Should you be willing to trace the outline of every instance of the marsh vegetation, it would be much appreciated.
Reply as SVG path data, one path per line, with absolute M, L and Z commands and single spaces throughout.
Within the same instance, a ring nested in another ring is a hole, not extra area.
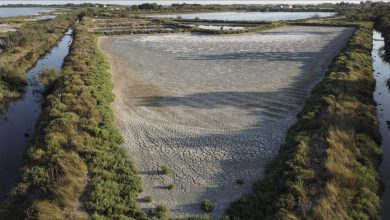
M 53 20 L 48 21 L 28 22 L 22 25 L 17 32 L 9 32 L 3 35 L 2 38 L 0 58 L 0 112 L 5 110 L 6 104 L 12 100 L 15 100 L 21 97 L 27 84 L 27 80 L 26 73 L 28 69 L 32 68 L 39 58 L 48 52 L 57 42 L 63 35 L 68 28 L 75 20 L 75 16 L 71 14 L 63 15 Z
M 73 30 L 69 29 L 68 34 L 64 35 L 55 47 L 51 48 L 50 52 L 38 60 L 34 67 L 26 73 L 27 84 L 25 88 L 25 92 L 22 98 L 12 102 L 5 112 L 0 116 L 0 136 L 1 144 L 0 149 L 2 153 L 0 163 L 0 183 L 0 202 L 2 202 L 6 194 L 17 181 L 22 157 L 28 145 L 30 138 L 34 131 L 35 125 L 41 111 L 41 107 L 42 93 L 45 89 L 45 85 L 42 85 L 38 79 L 41 75 L 43 69 L 44 73 L 49 67 L 51 68 L 50 72 L 59 72 L 64 60 L 68 53 L 70 44 L 72 40 L 71 34 Z
M 66 61 L 60 78 L 56 82 L 52 92 L 45 98 L 42 113 L 34 135 L 25 157 L 20 182 L 10 193 L 6 201 L 1 208 L 1 215 L 5 217 L 20 218 L 65 218 L 76 219 L 85 218 L 89 215 L 95 218 L 129 216 L 139 219 L 145 218 L 145 214 L 137 208 L 135 198 L 141 190 L 140 182 L 125 150 L 121 147 L 122 139 L 115 127 L 109 105 L 113 98 L 111 92 L 112 86 L 107 64 L 104 57 L 96 48 L 96 40 L 93 34 L 88 32 L 86 27 L 81 24 L 75 30 L 75 36 L 70 55 Z M 83 198 L 82 202 L 83 206 L 80 206 L 79 198 Z

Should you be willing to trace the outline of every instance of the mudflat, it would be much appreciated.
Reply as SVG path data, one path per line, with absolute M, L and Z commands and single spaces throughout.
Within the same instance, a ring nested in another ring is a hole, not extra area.
M 286 26 L 266 31 L 239 35 L 168 34 L 116 36 L 99 38 L 99 47 L 107 56 L 110 61 L 116 96 L 113 108 L 117 124 L 125 139 L 125 145 L 141 176 L 144 191 L 140 196 L 140 206 L 146 209 L 154 207 L 158 204 L 168 205 L 172 217 L 190 216 L 204 213 L 199 205 L 202 200 L 209 199 L 214 203 L 215 209 L 211 214 L 212 217 L 220 217 L 231 202 L 250 190 L 252 183 L 262 177 L 266 165 L 276 154 L 306 97 L 315 84 L 322 78 L 332 58 L 345 44 L 353 32 L 354 28 L 307 26 Z M 168 175 L 163 175 L 158 172 L 163 165 L 169 167 L 172 172 Z M 153 196 L 153 202 L 147 203 L 142 201 L 144 196 Z M 174 189 L 167 189 L 170 184 L 175 185 Z

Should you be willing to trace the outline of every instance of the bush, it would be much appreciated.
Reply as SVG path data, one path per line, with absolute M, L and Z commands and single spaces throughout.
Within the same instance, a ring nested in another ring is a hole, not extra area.
M 213 203 L 209 200 L 204 200 L 201 204 L 201 208 L 207 213 L 209 213 L 213 211 L 214 209 L 214 207 Z
M 173 184 L 169 184 L 167 188 L 169 190 L 173 190 L 175 187 L 175 185 Z
M 163 219 L 167 218 L 167 215 L 169 210 L 167 206 L 163 204 L 159 204 L 159 205 L 155 207 L 157 208 L 152 209 L 150 215 L 153 217 L 155 217 L 159 219 Z
M 164 175 L 168 175 L 172 173 L 171 172 L 170 168 L 164 165 L 160 167 L 160 173 Z
M 153 200 L 151 196 L 146 196 L 144 199 L 145 202 L 147 203 L 151 203 Z

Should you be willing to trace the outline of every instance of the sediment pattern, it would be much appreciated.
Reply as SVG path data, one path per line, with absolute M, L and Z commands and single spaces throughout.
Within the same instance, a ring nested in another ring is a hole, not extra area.
M 142 203 L 141 207 L 150 208 L 161 203 L 168 205 L 173 216 L 185 216 L 202 213 L 199 202 L 209 198 L 215 205 L 214 217 L 220 217 L 228 204 L 250 190 L 251 184 L 263 175 L 265 165 L 277 152 L 286 135 L 288 127 L 295 122 L 295 115 L 299 111 L 308 92 L 323 75 L 331 59 L 346 43 L 354 28 L 288 26 L 267 31 L 249 34 L 217 36 L 189 34 L 172 34 L 105 37 L 101 39 L 100 47 L 107 54 L 111 64 L 117 98 L 113 106 L 118 126 L 125 139 L 125 145 L 129 150 L 142 178 L 144 191 L 141 196 L 153 196 L 153 203 Z M 158 171 L 163 164 L 167 166 L 173 171 L 170 175 L 161 175 Z M 174 184 L 176 189 L 168 190 L 168 184 Z M 244 180 L 244 185 L 237 184 L 237 180 Z

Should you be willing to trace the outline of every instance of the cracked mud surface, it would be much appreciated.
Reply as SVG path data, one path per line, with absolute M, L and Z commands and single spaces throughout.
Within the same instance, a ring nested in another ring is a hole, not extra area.
M 263 176 L 265 165 L 276 154 L 286 135 L 287 130 L 295 121 L 295 116 L 301 108 L 308 93 L 323 75 L 331 59 L 343 46 L 353 32 L 353 28 L 287 26 L 267 31 L 240 35 L 218 35 L 172 34 L 121 36 L 103 37 L 99 39 L 99 46 L 109 59 L 115 87 L 116 99 L 113 106 L 117 124 L 125 139 L 125 145 L 142 178 L 144 192 L 140 196 L 140 207 L 147 209 L 162 203 L 169 207 L 171 216 L 176 217 L 203 214 L 199 203 L 206 198 L 210 200 L 216 205 L 212 217 L 221 217 L 229 204 L 251 189 L 251 184 Z M 167 166 L 173 171 L 168 175 L 162 175 L 158 172 L 163 164 Z M 148 203 L 141 201 L 144 196 L 153 196 L 153 203 Z M 174 184 L 176 189 L 170 190 L 166 189 L 169 184 Z M 236 184 L 238 179 L 244 180 L 244 185 Z

